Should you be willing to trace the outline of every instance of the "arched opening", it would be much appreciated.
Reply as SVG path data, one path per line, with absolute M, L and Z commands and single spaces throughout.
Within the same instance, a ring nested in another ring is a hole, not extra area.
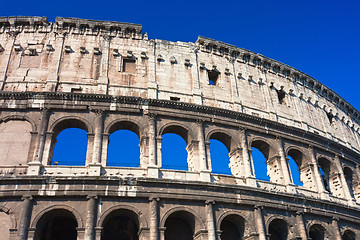
M 289 150 L 287 158 L 288 158 L 288 163 L 292 178 L 294 184 L 298 186 L 303 186 L 303 182 L 301 178 L 302 177 L 299 169 L 302 165 L 303 158 L 303 154 L 299 151 L 295 149 L 290 149 L 292 150 Z
M 77 240 L 77 229 L 78 225 L 75 217 L 70 211 L 62 209 L 55 209 L 57 210 L 52 210 L 46 213 L 41 217 L 36 226 L 35 236 L 34 239 L 37 240 Z
M 130 122 L 125 121 L 114 124 L 110 129 L 109 134 L 110 132 L 109 138 L 107 156 L 107 166 L 123 167 L 140 167 L 140 151 L 139 130 L 138 126 Z
M 320 225 L 318 224 L 314 224 L 316 225 L 312 225 L 309 230 L 309 237 L 313 240 L 324 240 L 325 238 L 325 232 L 324 228 Z
M 327 159 L 323 158 L 320 158 L 318 161 L 319 166 L 319 170 L 321 178 L 324 188 L 327 192 L 331 193 L 330 184 L 330 178 L 329 180 L 331 164 L 330 163 Z
M 9 239 L 10 237 L 10 230 L 12 227 L 10 216 L 7 213 L 0 211 L 0 239 Z
M 255 141 L 253 141 L 251 145 L 251 154 L 253 166 L 253 170 L 255 174 L 256 179 L 262 180 L 265 181 L 270 181 L 270 177 L 268 171 L 267 164 L 269 157 L 269 156 L 273 155 L 270 148 L 269 144 L 259 140 Z
M 86 159 L 88 140 L 87 134 L 88 130 L 86 124 L 79 120 L 75 119 L 70 119 L 60 122 L 54 129 L 54 133 L 52 139 L 51 151 L 50 156 L 52 156 L 50 163 L 52 165 L 82 166 L 84 166 L 86 162 Z
M 179 211 L 179 212 L 172 213 L 166 220 L 165 225 L 165 240 L 192 240 L 194 235 L 195 229 L 195 219 L 193 215 L 187 212 L 183 211 Z
M 225 134 L 221 133 L 215 133 L 211 135 L 209 140 L 210 144 L 210 155 L 211 161 L 212 173 L 231 175 L 230 163 L 230 159 L 229 154 L 231 147 L 231 137 Z
M 162 169 L 184 170 L 188 170 L 188 162 L 187 160 L 188 156 L 187 147 L 188 139 L 188 135 L 187 130 L 179 126 L 170 126 L 165 129 L 162 134 L 161 148 L 162 162 Z
M 220 227 L 221 232 L 220 239 L 223 240 L 238 240 L 242 239 L 244 235 L 245 223 L 244 219 L 241 217 L 237 215 L 231 214 L 233 215 L 226 216 L 222 221 Z
M 353 240 L 357 239 L 355 237 L 355 233 L 350 230 L 346 230 L 343 234 L 342 239 L 345 240 Z
M 0 144 L 1 148 L 0 161 L 0 165 L 4 166 L 9 165 L 19 165 L 26 164 L 27 162 L 29 151 L 30 150 L 31 134 L 32 128 L 29 122 L 21 120 L 12 120 L 5 122 L 0 123 Z
M 286 222 L 284 220 L 280 219 L 276 219 L 272 220 L 268 228 L 268 232 L 270 236 L 269 240 L 287 240 L 288 232 L 288 226 Z
M 347 167 L 346 166 L 343 170 L 346 182 L 350 192 L 351 196 L 354 198 L 353 181 L 353 173 L 351 169 Z
M 119 209 L 110 213 L 105 219 L 103 223 L 103 228 L 101 238 L 101 240 L 113 240 L 117 239 L 126 240 L 138 240 L 139 225 L 138 216 L 133 212 L 129 210 L 123 209 Z

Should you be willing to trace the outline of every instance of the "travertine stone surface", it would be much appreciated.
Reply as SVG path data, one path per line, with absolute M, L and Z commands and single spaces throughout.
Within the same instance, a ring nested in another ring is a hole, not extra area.
M 257 240 L 274 239 L 275 233 L 284 234 L 282 239 L 308 239 L 323 235 L 323 239 L 360 239 L 360 166 L 359 112 L 337 94 L 316 80 L 296 69 L 256 53 L 214 40 L 203 37 L 189 43 L 149 39 L 142 31 L 142 25 L 58 17 L 53 24 L 44 17 L 2 17 L 0 24 L 0 239 L 50 239 L 57 230 L 58 217 L 66 219 L 66 224 L 74 225 L 63 233 L 76 234 L 65 239 L 108 239 L 113 222 L 126 218 L 128 228 L 124 231 L 135 239 L 166 240 L 178 235 L 174 229 L 180 229 L 184 237 L 195 239 L 248 239 Z M 80 128 L 87 132 L 87 150 L 84 166 L 64 166 L 51 163 L 58 134 L 68 128 Z M 124 129 L 132 131 L 139 137 L 140 167 L 110 167 L 107 163 L 109 136 L 116 131 Z M 164 169 L 162 155 L 162 135 L 175 132 L 186 141 L 188 171 Z M 215 174 L 209 145 L 212 139 L 220 140 L 228 149 L 231 175 Z M 252 147 L 260 150 L 266 159 L 269 182 L 256 179 Z M 293 158 L 298 167 L 303 186 L 295 186 L 289 166 L 289 157 Z

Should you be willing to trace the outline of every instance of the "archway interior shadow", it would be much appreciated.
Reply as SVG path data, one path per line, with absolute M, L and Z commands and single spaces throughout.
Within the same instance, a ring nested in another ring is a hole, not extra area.
M 40 219 L 37 225 L 35 233 L 34 240 L 77 240 L 77 231 L 76 229 L 78 225 L 76 220 L 73 214 L 67 210 L 57 209 L 58 210 L 53 210 L 45 214 Z
M 223 240 L 238 240 L 242 239 L 244 235 L 245 223 L 244 219 L 242 217 L 235 215 L 230 215 L 225 217 L 221 223 L 220 228 L 221 232 L 220 239 Z
M 269 240 L 287 240 L 288 232 L 288 228 L 287 224 L 284 220 L 278 219 L 272 220 L 269 226 L 269 232 L 270 236 Z
M 51 165 L 77 166 L 84 166 L 86 161 L 87 144 L 88 140 L 86 131 L 79 128 L 68 128 L 61 131 L 56 137 L 56 143 L 55 143 L 53 156 L 51 161 Z
M 136 214 L 128 210 L 117 210 L 109 214 L 104 221 L 102 233 L 101 240 L 119 240 L 117 239 L 126 240 L 137 240 L 140 238 L 138 237 L 139 225 L 138 220 Z
M 109 142 L 107 156 L 107 166 L 122 167 L 140 167 L 140 154 L 139 139 L 138 135 L 134 132 L 129 130 L 118 130 L 114 132 L 109 136 Z
M 192 240 L 194 235 L 195 225 L 195 221 L 193 216 L 189 213 L 182 211 L 178 212 L 176 212 L 170 215 L 167 219 L 165 223 L 165 240 Z

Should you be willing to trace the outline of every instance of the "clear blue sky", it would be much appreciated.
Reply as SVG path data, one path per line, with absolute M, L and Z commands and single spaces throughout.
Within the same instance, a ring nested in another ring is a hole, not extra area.
M 231 1 L 225 0 L 219 1 L 82 1 L 1 1 L 0 15 L 5 16 L 21 15 L 26 16 L 47 16 L 50 21 L 54 21 L 55 16 L 84 18 L 100 20 L 107 20 L 143 24 L 143 32 L 148 32 L 150 38 L 154 38 L 176 41 L 195 42 L 198 35 L 211 38 L 259 53 L 294 67 L 306 73 L 315 78 L 338 93 L 356 108 L 360 109 L 359 91 L 360 39 L 360 2 L 355 0 L 333 1 L 335 0 L 273 1 L 260 0 L 256 1 Z

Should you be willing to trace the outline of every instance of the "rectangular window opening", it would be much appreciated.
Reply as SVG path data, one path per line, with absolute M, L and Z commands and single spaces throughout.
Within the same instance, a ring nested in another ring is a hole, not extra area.
M 180 101 L 180 98 L 178 97 L 170 97 L 170 100 L 175 101 Z
M 124 58 L 123 60 L 122 71 L 128 73 L 135 73 L 136 68 L 135 59 L 131 58 Z

